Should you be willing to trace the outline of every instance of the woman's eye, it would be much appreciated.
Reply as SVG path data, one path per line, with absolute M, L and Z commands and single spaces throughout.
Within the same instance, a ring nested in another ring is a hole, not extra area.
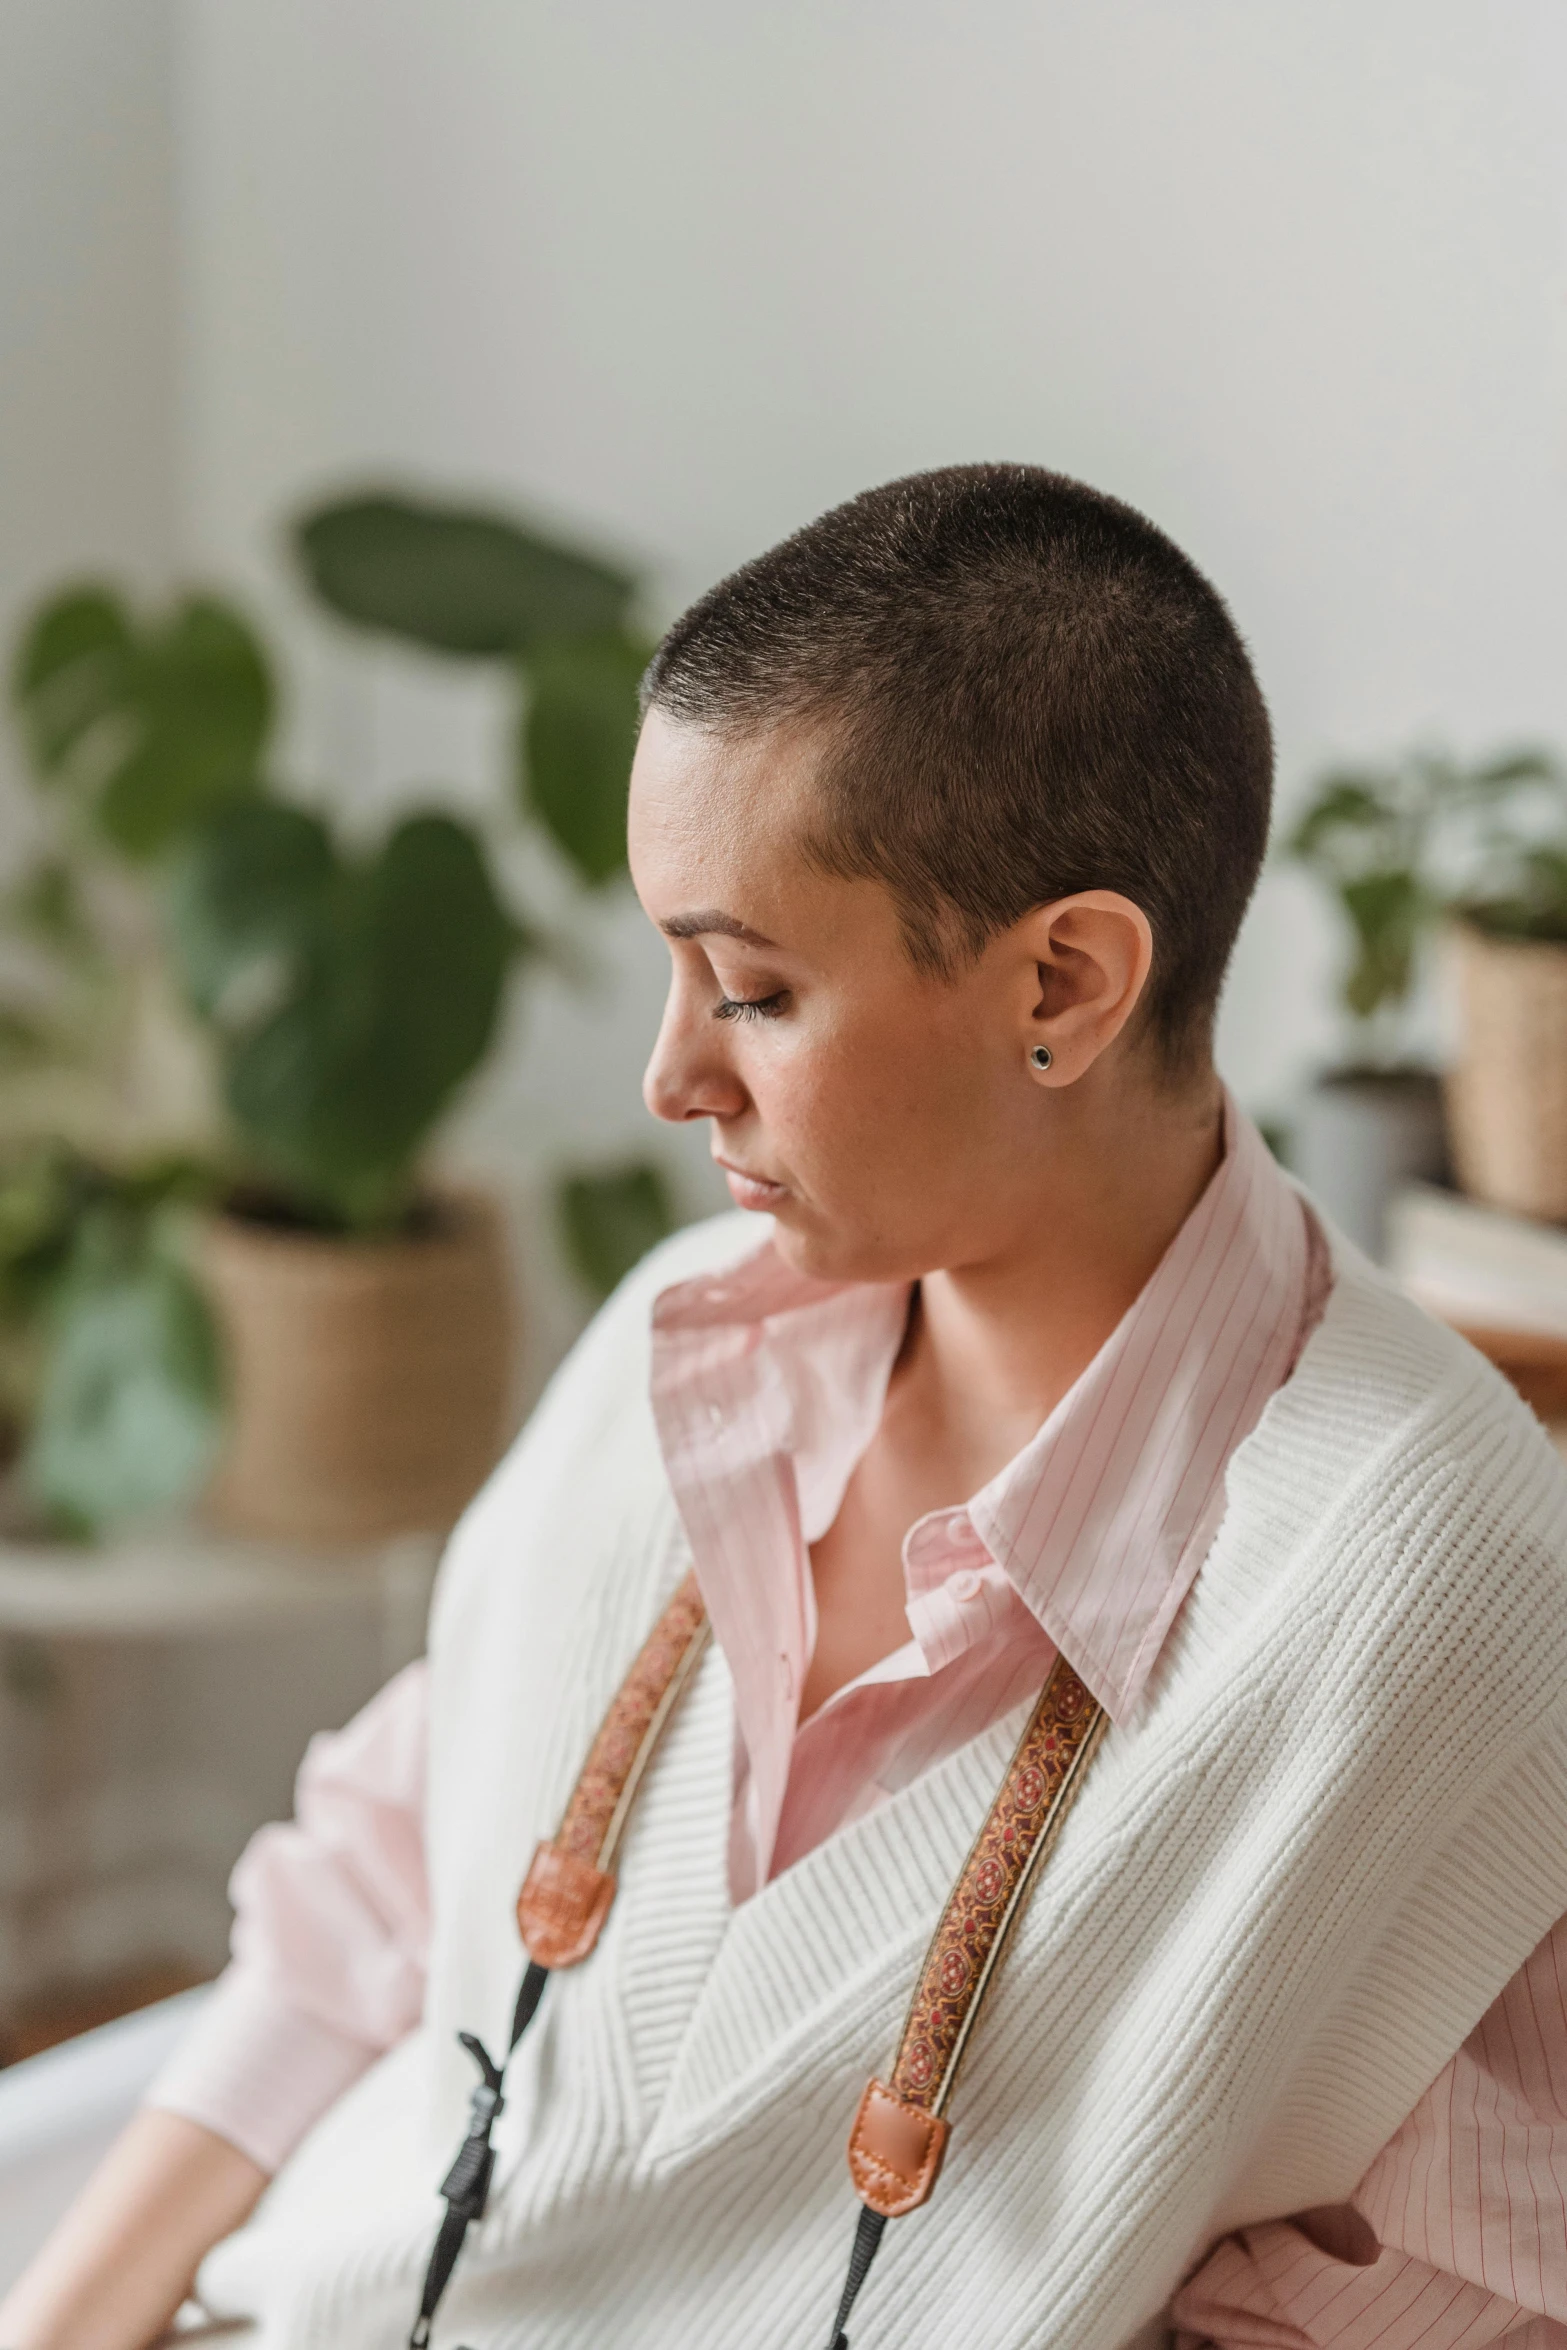
M 772 1019 L 780 1016 L 787 1002 L 787 990 L 781 990 L 765 997 L 753 999 L 723 997 L 714 1008 L 714 1017 L 723 1020 L 748 1019 Z

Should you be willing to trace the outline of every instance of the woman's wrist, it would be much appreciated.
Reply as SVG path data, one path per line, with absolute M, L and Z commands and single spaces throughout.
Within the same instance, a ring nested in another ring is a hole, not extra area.
M 199 2263 L 209 2248 L 243 2221 L 267 2184 L 267 2174 L 225 2140 L 180 2115 L 145 2109 L 135 2117 L 0 2307 L 0 2343 L 4 2350 L 145 2350 L 164 2332 L 190 2291 Z

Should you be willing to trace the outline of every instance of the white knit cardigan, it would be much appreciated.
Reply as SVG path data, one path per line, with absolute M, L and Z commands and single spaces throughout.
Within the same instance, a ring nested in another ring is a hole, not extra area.
M 855 2350 L 1116 2350 L 1157 2314 L 1192 2261 L 1225 2229 L 1342 2199 L 1567 1901 L 1567 1476 L 1532 1419 L 1488 1367 L 1343 1247 L 1325 1320 L 1229 1469 L 1227 1515 L 1136 1721 L 1111 1733 L 1015 1937 L 956 2093 L 947 2169 L 931 2205 L 892 2226 L 852 2327 Z M 709 1655 L 642 1792 L 605 1938 L 585 1966 L 554 1979 L 510 2082 L 490 2214 L 470 2237 L 435 2340 L 502 2350 L 824 2350 L 856 2216 L 843 2147 L 863 2080 L 888 2064 L 926 1938 L 1003 1769 L 1022 1716 L 1012 1716 L 830 1839 L 736 1911 L 725 1892 L 733 1707 L 722 1657 Z M 463 2025 L 500 2044 L 521 1963 L 512 1902 L 535 1839 L 551 1831 L 603 1708 L 687 1559 L 647 1405 L 649 1301 L 665 1282 L 733 1259 L 755 1230 L 728 1217 L 661 1250 L 599 1317 L 453 1541 L 434 1612 L 431 1849 L 435 1925 L 428 2021 L 332 2111 L 201 2275 L 210 2308 L 259 2316 L 265 2350 L 393 2350 L 405 2341 L 437 2207 L 433 2188 L 461 2135 L 472 2072 L 452 2036 Z

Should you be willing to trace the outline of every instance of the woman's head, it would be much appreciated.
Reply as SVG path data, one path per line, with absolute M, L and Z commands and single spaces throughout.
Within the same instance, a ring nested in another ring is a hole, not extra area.
M 783 1187 L 740 1195 L 779 1214 L 781 1242 L 803 1267 L 847 1278 L 901 1277 L 990 1247 L 998 1218 L 1038 1212 L 1042 1154 L 1110 1084 L 1180 1087 L 1204 1078 L 1217 991 L 1266 842 L 1272 760 L 1265 705 L 1223 602 L 1172 544 L 1131 510 L 1054 474 L 1011 466 L 954 469 L 893 484 L 837 509 L 713 589 L 670 631 L 650 669 L 630 810 L 633 872 L 648 912 L 671 936 L 675 982 L 647 1093 L 661 1116 L 713 1118 L 715 1156 Z M 1044 1072 L 1028 1060 L 1039 1043 L 1054 1057 Z

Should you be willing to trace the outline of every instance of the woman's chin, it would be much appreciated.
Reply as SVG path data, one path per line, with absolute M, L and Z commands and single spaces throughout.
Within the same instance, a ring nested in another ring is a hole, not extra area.
M 883 1253 L 862 1235 L 836 1228 L 806 1211 L 791 1197 L 781 1211 L 774 1211 L 773 1248 L 790 1270 L 804 1278 L 832 1283 L 881 1282 L 900 1279 L 900 1272 L 886 1264 Z

